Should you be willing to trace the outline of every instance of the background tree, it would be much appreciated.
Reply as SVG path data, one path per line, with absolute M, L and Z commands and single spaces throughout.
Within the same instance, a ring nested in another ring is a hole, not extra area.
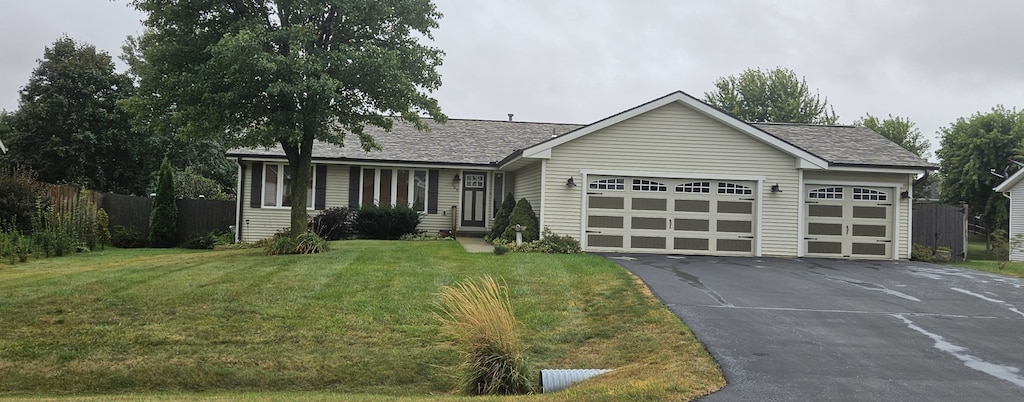
M 926 161 L 930 156 L 928 151 L 931 145 L 929 141 L 921 134 L 915 123 L 906 118 L 889 114 L 887 118 L 882 119 L 867 113 L 856 121 L 852 125 L 869 128 L 912 152 Z M 922 181 L 915 183 L 914 188 L 915 197 L 924 197 L 931 193 L 930 189 L 938 184 L 938 176 L 930 175 Z
M 24 166 L 36 172 L 40 181 L 55 183 L 69 183 L 101 191 L 143 194 L 149 184 L 151 172 L 157 167 L 153 147 L 146 137 L 133 133 L 127 113 L 117 103 L 134 94 L 134 87 L 129 77 L 115 72 L 113 61 L 107 53 L 97 51 L 93 45 L 81 44 L 65 36 L 44 50 L 44 54 L 28 83 L 20 92 L 19 109 L 6 118 L 12 131 L 4 139 L 11 152 L 4 158 L 7 164 Z
M 178 212 L 175 200 L 175 193 L 173 181 L 173 172 L 169 160 L 165 157 L 160 167 L 156 194 L 153 201 L 150 219 L 150 234 L 149 238 L 151 247 L 172 247 L 176 245 Z
M 948 128 L 940 128 L 941 138 L 941 148 L 937 151 L 942 175 L 942 201 L 949 203 L 967 202 L 972 214 L 979 216 L 988 231 L 1005 226 L 1008 218 L 1008 199 L 991 190 L 1004 179 L 990 174 L 992 168 L 999 172 L 1013 173 L 1004 169 L 1014 165 L 1008 160 L 1018 152 L 1024 138 L 1024 114 L 998 106 L 985 114 L 976 113 L 969 118 L 959 118 Z
M 367 124 L 389 130 L 398 119 L 426 128 L 419 116 L 423 112 L 442 122 L 445 118 L 434 99 L 427 95 L 442 83 L 436 69 L 441 63 L 442 51 L 419 43 L 421 38 L 430 39 L 441 15 L 429 0 L 356 1 L 316 0 L 222 2 L 213 0 L 170 2 L 159 0 L 133 0 L 132 5 L 149 15 L 144 22 L 147 30 L 138 41 L 138 53 L 127 57 L 140 81 L 140 95 L 131 101 L 132 109 L 141 113 L 143 123 L 152 130 L 192 138 L 224 137 L 228 146 L 255 147 L 281 146 L 287 158 L 291 177 L 298 183 L 309 182 L 313 140 L 343 145 L 346 133 L 355 135 L 365 151 L 378 147 L 373 138 L 363 131 Z M 304 202 L 294 202 L 291 211 L 291 231 L 293 236 L 306 231 L 307 213 Z M 307 186 L 291 186 L 291 199 L 307 199 Z
M 738 76 L 723 77 L 714 82 L 717 91 L 705 93 L 705 102 L 721 109 L 740 119 L 751 122 L 769 122 L 823 124 L 836 124 L 838 117 L 826 98 L 822 98 L 817 92 L 812 94 L 805 79 L 797 77 L 796 73 L 789 69 L 778 67 L 771 70 L 747 69 Z

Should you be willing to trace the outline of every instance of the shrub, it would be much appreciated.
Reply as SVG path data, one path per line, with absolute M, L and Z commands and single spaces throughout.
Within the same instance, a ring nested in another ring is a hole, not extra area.
M 217 242 L 217 239 L 214 232 L 208 232 L 201 234 L 195 234 L 189 237 L 181 246 L 187 249 L 213 249 Z
M 160 167 L 155 197 L 152 206 L 150 218 L 150 228 L 149 239 L 151 246 L 165 248 L 173 247 L 176 241 L 177 231 L 177 218 L 178 212 L 175 200 L 172 169 L 166 155 Z
M 329 243 L 324 239 L 315 233 L 311 232 L 306 232 L 296 237 L 296 245 L 294 253 L 299 254 L 311 254 L 329 251 Z
M 324 210 L 310 221 L 309 230 L 326 240 L 344 240 L 352 237 L 355 230 L 355 221 L 356 215 L 353 211 L 346 207 L 337 207 Z
M 44 194 L 42 185 L 35 181 L 35 173 L 28 169 L 9 167 L 0 167 L 0 212 L 0 230 L 7 230 L 16 229 L 27 234 L 32 228 L 32 222 L 33 214 L 36 209 L 37 202 L 41 202 Z
M 485 276 L 478 284 L 468 280 L 453 287 L 444 287 L 441 292 L 441 313 L 437 315 L 443 330 L 465 348 L 465 360 L 461 367 L 463 388 L 466 393 L 473 395 L 490 394 L 524 394 L 532 391 L 532 382 L 527 378 L 529 371 L 522 353 L 523 346 L 518 335 L 519 322 L 514 317 L 506 286 L 499 286 L 490 276 Z
M 503 201 L 499 210 L 496 214 L 493 222 L 492 227 L 485 240 L 491 241 L 500 238 L 501 236 L 508 227 L 510 215 L 515 207 L 516 203 L 512 193 L 508 193 Z
M 100 208 L 96 214 L 96 226 L 97 240 L 102 249 L 106 244 L 111 244 L 111 234 L 109 228 L 109 217 L 104 209 Z
M 262 240 L 256 244 L 263 246 L 265 255 L 309 254 L 329 251 L 329 245 L 326 240 L 311 232 L 307 232 L 295 237 L 291 237 L 287 229 L 286 229 L 276 233 L 271 238 Z
M 503 255 L 507 253 L 510 249 L 509 246 L 503 243 L 497 243 L 495 244 L 494 245 L 494 254 L 497 255 Z
M 356 220 L 356 228 L 358 233 L 365 238 L 374 239 L 395 240 L 400 239 L 404 234 L 416 233 L 416 229 L 421 219 L 420 213 L 407 206 L 373 205 L 367 205 L 358 210 Z
M 539 227 L 539 221 L 529 201 L 524 198 L 517 202 L 509 218 L 508 226 L 502 234 L 501 239 L 510 242 L 514 242 L 516 238 L 515 226 L 518 224 L 525 228 L 522 233 L 523 242 L 530 242 L 538 239 L 540 231 Z
M 137 231 L 132 227 L 127 227 L 118 225 L 111 228 L 111 244 L 120 248 L 141 248 L 146 246 L 146 241 L 142 234 Z
M 933 262 L 933 254 L 931 249 L 929 246 L 917 243 L 913 243 L 911 253 L 911 260 L 917 261 L 928 262 Z

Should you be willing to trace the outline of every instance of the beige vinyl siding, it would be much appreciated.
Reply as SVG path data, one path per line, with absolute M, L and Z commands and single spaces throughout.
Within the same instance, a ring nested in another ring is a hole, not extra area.
M 1011 189 L 1009 231 L 1009 235 L 1011 240 L 1010 245 L 1011 249 L 1009 257 L 1011 261 L 1024 261 L 1024 245 L 1018 244 L 1015 246 L 1013 241 L 1017 235 L 1024 235 L 1024 181 L 1020 181 Z
M 251 242 L 272 236 L 276 232 L 290 226 L 290 208 L 250 208 L 252 170 L 252 162 L 246 162 L 246 177 L 242 185 L 241 204 L 243 217 L 242 230 L 242 241 Z M 452 181 L 455 174 L 460 173 L 460 170 L 439 170 L 437 214 L 425 214 L 418 227 L 420 231 L 432 232 L 451 229 L 451 221 L 452 206 L 459 206 L 459 190 L 453 188 Z M 348 206 L 349 176 L 350 165 L 328 165 L 325 206 L 328 208 Z M 320 211 L 308 210 L 311 217 Z M 250 221 L 248 225 L 244 224 L 246 220 Z M 416 168 L 426 170 L 426 168 Z
M 907 191 L 913 176 L 908 174 L 826 171 L 806 171 L 805 176 L 805 181 L 824 182 L 832 182 L 838 184 L 884 184 L 896 188 L 895 194 L 892 194 L 892 199 L 897 207 L 898 218 L 896 232 L 898 236 L 898 246 L 895 251 L 898 259 L 909 259 L 911 241 L 910 226 L 912 199 L 908 198 L 902 199 L 899 192 Z
M 246 162 L 246 176 L 242 186 L 241 200 L 242 214 L 242 241 L 249 242 L 257 241 L 271 236 L 276 232 L 290 227 L 290 208 L 250 208 L 252 171 L 253 162 Z M 348 199 L 349 167 L 342 165 L 327 165 L 327 175 L 325 204 L 327 208 L 348 206 Z M 320 211 L 308 210 L 309 215 L 316 215 Z
M 536 213 L 539 215 L 542 209 L 541 202 L 541 183 L 542 161 L 538 161 L 515 172 L 513 183 L 514 197 L 517 202 L 524 198 L 528 200 Z
M 455 188 L 452 183 L 453 179 L 456 174 L 461 174 L 460 170 L 450 170 L 444 169 L 439 171 L 437 214 L 426 214 L 421 220 L 418 230 L 434 233 L 440 230 L 448 230 L 452 229 L 452 206 L 459 206 L 460 198 L 460 190 Z
M 581 231 L 582 197 L 588 189 L 581 173 L 586 170 L 635 172 L 638 177 L 645 172 L 665 173 L 680 177 L 750 177 L 765 178 L 758 196 L 762 201 L 760 244 L 763 255 L 796 256 L 798 243 L 798 175 L 794 157 L 707 117 L 681 104 L 673 103 L 555 147 L 546 169 L 544 224 L 555 232 L 579 238 Z M 567 188 L 564 182 L 572 175 L 580 186 Z M 776 182 L 784 190 L 780 193 L 772 193 L 767 189 Z

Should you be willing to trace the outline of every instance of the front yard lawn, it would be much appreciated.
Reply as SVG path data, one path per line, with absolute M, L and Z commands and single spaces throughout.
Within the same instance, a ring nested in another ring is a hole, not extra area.
M 719 369 L 691 332 L 629 273 L 603 258 L 588 255 L 468 254 L 454 241 L 348 241 L 332 243 L 333 251 L 319 255 L 265 257 L 259 249 L 213 251 L 112 249 L 14 265 L 0 265 L 0 397 L 86 397 L 97 400 L 126 399 L 295 400 L 408 398 L 412 400 L 450 397 L 459 384 L 449 369 L 460 361 L 459 351 L 441 333 L 435 315 L 440 287 L 488 274 L 507 283 L 517 317 L 522 321 L 527 357 L 536 370 L 547 368 L 617 368 L 615 372 L 560 393 L 528 397 L 539 400 L 687 400 L 712 392 L 725 384 Z

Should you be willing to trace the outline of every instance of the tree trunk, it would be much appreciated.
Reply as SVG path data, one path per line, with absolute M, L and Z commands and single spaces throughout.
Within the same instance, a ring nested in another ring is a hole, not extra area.
M 307 207 L 308 187 L 311 177 L 311 153 L 313 141 L 313 133 L 308 130 L 304 130 L 301 144 L 289 144 L 281 143 L 289 162 L 287 169 L 292 178 L 290 191 L 292 203 L 290 210 L 290 235 L 295 237 L 308 231 L 308 217 Z

